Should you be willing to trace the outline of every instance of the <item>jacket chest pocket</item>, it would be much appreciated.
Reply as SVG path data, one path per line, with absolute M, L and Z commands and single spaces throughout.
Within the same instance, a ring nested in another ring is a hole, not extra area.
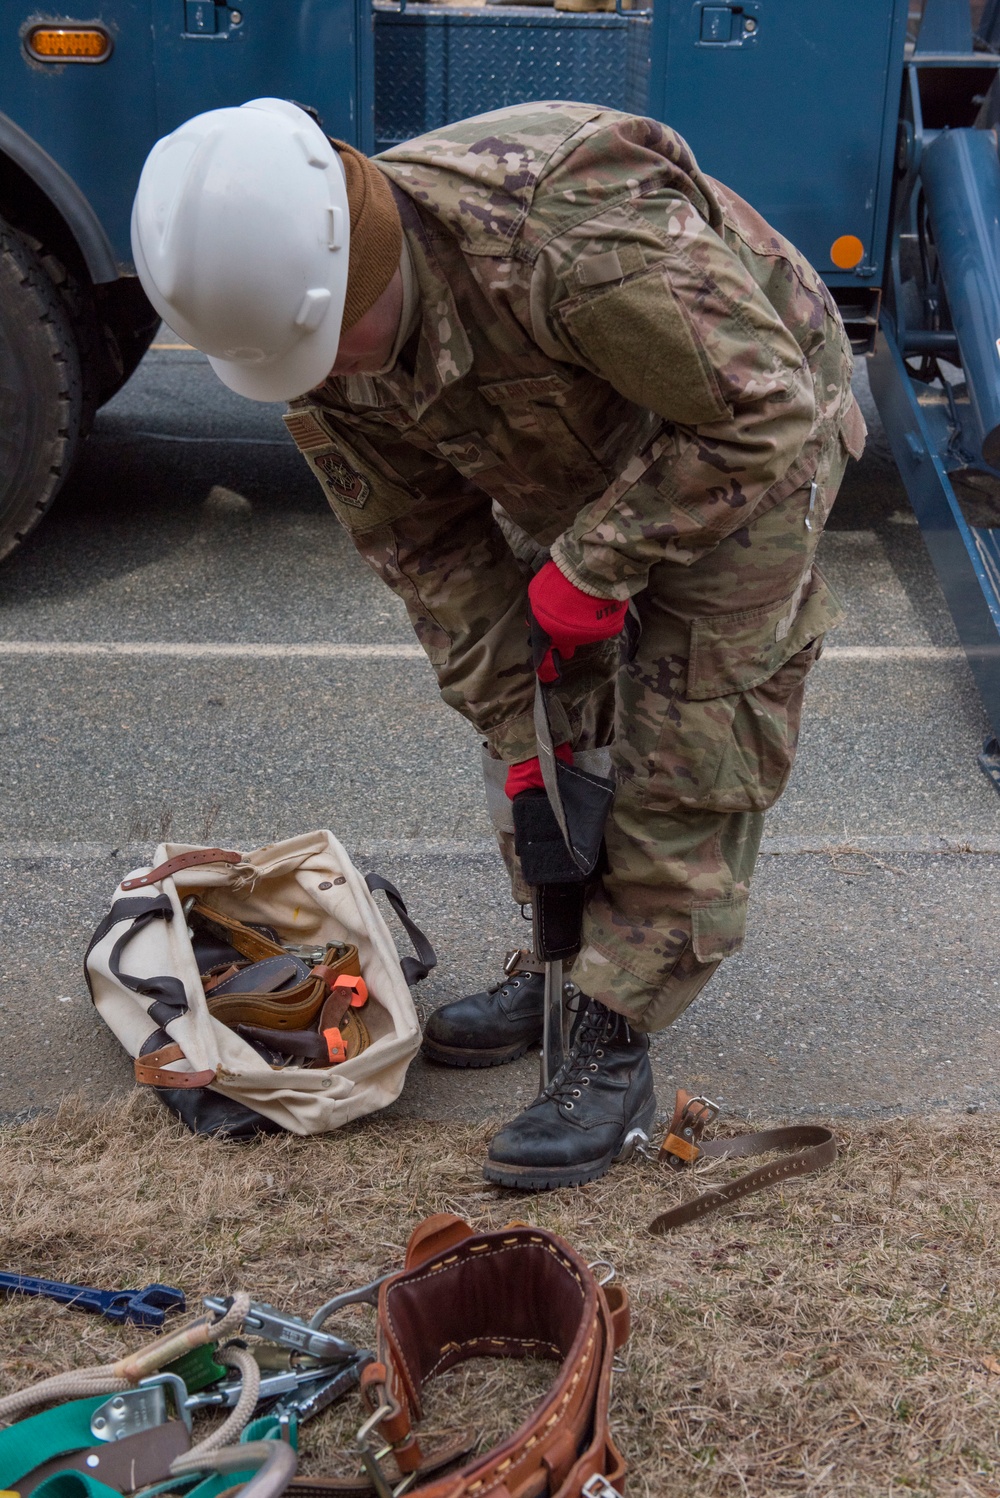
M 572 384 L 555 374 L 489 383 L 481 386 L 478 393 L 499 416 L 510 466 L 526 477 L 555 492 L 571 487 L 580 502 L 603 491 L 606 483 L 605 471 L 573 427 Z

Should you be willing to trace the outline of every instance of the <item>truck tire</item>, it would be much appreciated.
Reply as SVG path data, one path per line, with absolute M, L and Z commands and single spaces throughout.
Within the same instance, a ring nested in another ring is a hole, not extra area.
M 80 434 L 82 403 L 80 358 L 70 316 L 42 263 L 24 238 L 0 219 L 0 559 L 19 544 L 47 510 L 71 466 Z
M 98 314 L 102 318 L 106 338 L 112 341 L 118 354 L 111 382 L 102 390 L 100 404 L 110 400 L 134 373 L 153 340 L 160 325 L 159 314 L 153 310 L 136 276 L 123 276 L 116 283 L 100 288 L 104 298 L 98 305 Z

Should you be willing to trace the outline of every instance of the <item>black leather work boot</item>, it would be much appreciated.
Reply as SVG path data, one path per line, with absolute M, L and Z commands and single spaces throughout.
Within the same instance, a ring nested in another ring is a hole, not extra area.
M 638 1139 L 637 1130 L 648 1136 L 654 1123 L 656 1105 L 646 1035 L 632 1030 L 626 1019 L 592 999 L 579 1018 L 568 1059 L 544 1091 L 493 1138 L 484 1172 L 487 1181 L 533 1191 L 585 1183 L 604 1174 L 617 1159 L 630 1156 Z
M 541 1043 L 543 1028 L 544 972 L 525 951 L 511 953 L 505 964 L 505 977 L 485 990 L 442 1005 L 429 1016 L 424 1029 L 423 1052 L 429 1060 L 456 1067 L 491 1067 L 513 1061 Z

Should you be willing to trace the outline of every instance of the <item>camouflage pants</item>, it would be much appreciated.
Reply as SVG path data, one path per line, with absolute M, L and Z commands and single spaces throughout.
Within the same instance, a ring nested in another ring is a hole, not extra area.
M 820 651 L 824 634 L 842 615 L 814 562 L 816 544 L 843 477 L 847 454 L 838 440 L 821 455 L 815 491 L 807 484 L 758 516 L 689 568 L 663 562 L 651 571 L 648 588 L 635 599 L 643 629 L 635 659 L 614 672 L 606 652 L 582 661 L 562 692 L 577 745 L 605 742 L 610 717 L 614 720 L 612 755 L 618 787 L 606 834 L 609 869 L 588 897 L 581 950 L 570 975 L 583 991 L 627 1015 L 640 1030 L 655 1031 L 674 1021 L 700 992 L 723 958 L 738 951 L 744 939 L 749 886 L 762 834 L 764 813 L 784 791 L 794 760 L 806 677 Z M 525 896 L 509 837 L 500 839 L 517 899 Z

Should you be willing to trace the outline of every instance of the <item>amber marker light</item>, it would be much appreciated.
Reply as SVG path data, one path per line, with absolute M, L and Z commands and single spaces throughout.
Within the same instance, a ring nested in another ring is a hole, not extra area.
M 112 50 L 111 35 L 100 26 L 64 25 L 35 25 L 25 35 L 25 47 L 30 56 L 42 62 L 59 63 L 102 63 L 110 57 Z
M 830 257 L 832 262 L 838 269 L 847 270 L 853 269 L 862 261 L 864 254 L 864 247 L 862 242 L 857 236 L 847 234 L 839 237 L 832 244 L 830 250 Z

